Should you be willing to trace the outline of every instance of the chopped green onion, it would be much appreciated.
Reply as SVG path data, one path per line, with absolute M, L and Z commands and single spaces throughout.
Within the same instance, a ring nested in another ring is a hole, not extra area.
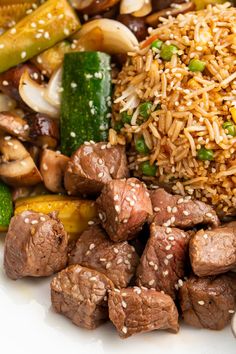
M 195 72 L 200 72 L 204 71 L 206 64 L 205 62 L 197 59 L 192 59 L 189 63 L 188 67 L 190 71 Z
M 232 136 L 236 136 L 236 126 L 232 123 L 234 122 L 228 121 L 224 123 L 223 122 L 222 128 L 223 126 L 223 129 L 227 130 L 227 134 Z
M 149 176 L 155 176 L 157 171 L 157 166 L 155 165 L 150 165 L 150 162 L 148 161 L 146 161 L 141 164 L 141 170 L 144 175 Z
M 198 159 L 204 161 L 212 161 L 214 159 L 214 155 L 213 150 L 204 148 L 200 148 L 202 149 L 198 150 L 197 155 Z
M 162 45 L 163 45 L 163 41 L 162 41 L 158 39 L 154 41 L 153 41 L 150 47 L 152 48 L 161 49 Z
M 122 111 L 121 117 L 122 121 L 125 125 L 126 122 L 126 124 L 130 124 L 131 123 L 132 115 L 129 115 L 127 112 L 127 111 L 123 112 Z
M 166 61 L 170 61 L 173 55 L 176 54 L 177 54 L 178 50 L 178 49 L 179 48 L 174 45 L 168 45 L 164 43 L 161 48 L 160 56 L 162 59 Z
M 137 152 L 141 154 L 145 154 L 149 152 L 149 148 L 147 146 L 143 137 L 140 137 L 140 138 L 136 140 L 135 144 L 135 148 Z
M 152 104 L 151 102 L 145 102 L 141 104 L 140 103 L 139 109 L 139 113 L 143 118 L 147 119 L 149 116 L 151 112 Z

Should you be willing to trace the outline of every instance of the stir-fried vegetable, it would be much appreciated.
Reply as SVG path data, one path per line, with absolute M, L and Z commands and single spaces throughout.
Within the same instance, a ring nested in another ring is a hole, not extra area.
M 65 155 L 69 155 L 75 151 L 78 147 L 86 141 L 106 141 L 108 137 L 108 131 L 110 118 L 111 94 L 110 58 L 107 54 L 98 52 L 79 52 L 75 53 L 69 53 L 65 55 L 63 71 L 62 86 L 63 90 L 62 95 L 61 118 L 61 150 Z
M 11 195 L 9 188 L 2 182 L 0 182 L 0 232 L 3 232 L 7 230 L 11 217 L 13 213 L 13 207 Z
M 235 124 L 231 121 L 226 121 L 228 122 L 223 123 L 222 127 L 223 127 L 228 135 L 235 136 L 236 136 L 236 128 Z
M 198 159 L 204 161 L 212 161 L 214 159 L 214 155 L 213 150 L 204 148 L 202 148 L 198 150 L 197 155 Z
M 139 113 L 142 118 L 147 119 L 149 116 L 151 112 L 152 104 L 151 102 L 146 102 L 142 103 L 139 107 Z
M 88 226 L 89 221 L 93 222 L 96 217 L 96 209 L 95 204 L 93 201 L 77 199 L 75 198 L 59 195 L 46 195 L 42 196 L 32 197 L 19 199 L 16 203 L 15 214 L 18 214 L 24 211 L 29 210 L 42 213 L 47 214 L 54 211 L 58 211 L 58 218 L 60 219 L 69 235 L 70 235 L 70 239 L 76 239 L 80 233 L 84 231 Z
M 137 152 L 141 154 L 145 154 L 149 152 L 149 148 L 147 146 L 143 137 L 141 137 L 137 139 L 135 143 L 135 148 Z
M 162 41 L 158 39 L 156 40 L 154 40 L 151 45 L 150 47 L 153 49 L 161 49 L 162 45 L 163 45 L 163 41 Z
M 24 18 L 12 28 L 4 33 L 0 37 L 0 73 L 22 62 L 24 62 L 41 52 L 67 37 L 76 31 L 80 26 L 79 20 L 71 7 L 66 0 L 48 0 L 36 10 Z
M 206 64 L 204 61 L 197 59 L 192 59 L 189 63 L 188 67 L 190 71 L 195 72 L 200 72 L 204 71 Z
M 157 166 L 155 165 L 151 165 L 149 161 L 146 161 L 141 164 L 141 170 L 143 174 L 143 175 L 148 176 L 154 177 L 156 174 L 157 170 Z
M 166 61 L 170 61 L 173 55 L 178 53 L 178 49 L 175 45 L 171 45 L 173 44 L 168 45 L 164 43 L 161 48 L 160 56 L 162 59 Z

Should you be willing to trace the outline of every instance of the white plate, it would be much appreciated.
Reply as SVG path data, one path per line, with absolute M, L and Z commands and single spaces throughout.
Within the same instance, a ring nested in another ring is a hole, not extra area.
M 93 331 L 84 330 L 77 327 L 64 317 L 53 312 L 50 302 L 49 278 L 43 279 L 26 279 L 15 281 L 10 280 L 5 276 L 2 265 L 3 238 L 1 236 L 0 246 L 0 353 L 5 354 L 85 354 L 180 354 L 236 354 L 236 341 L 229 328 L 219 332 L 213 331 L 195 329 L 182 325 L 179 334 L 175 335 L 163 331 L 144 334 L 134 336 L 125 340 L 120 339 L 112 325 L 108 323 Z

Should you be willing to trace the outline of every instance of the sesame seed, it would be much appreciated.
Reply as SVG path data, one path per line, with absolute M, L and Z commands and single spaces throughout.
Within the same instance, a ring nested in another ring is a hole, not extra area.
M 89 222 L 88 220 L 88 225 L 94 225 L 94 221 L 90 220 Z
M 6 46 L 4 44 L 0 44 L 0 49 L 2 49 Z
M 135 293 L 139 294 L 137 295 L 141 294 L 141 289 L 139 287 L 135 286 L 133 289 Z M 142 286 L 142 288 L 143 288 L 143 287 Z
M 101 171 L 98 175 L 98 178 L 102 178 L 104 175 L 103 171 L 102 173 Z
M 152 286 L 154 284 L 155 280 L 153 279 L 149 281 L 148 284 L 148 285 Z
M 123 262 L 122 258 L 119 258 L 116 263 L 117 263 L 117 265 Z
M 177 202 L 177 204 L 180 204 L 184 202 L 184 199 L 183 198 L 179 198 Z
M 98 164 L 103 165 L 103 161 L 100 157 L 98 160 Z
M 105 262 L 107 260 L 105 258 L 101 258 L 99 259 L 101 262 Z
M 123 326 L 122 331 L 122 332 L 126 334 L 128 330 L 127 331 L 127 327 Z
M 233 310 L 228 310 L 229 313 L 232 314 L 236 311 Z
M 166 265 L 170 264 L 169 263 L 168 259 L 164 259 L 164 264 Z
M 22 53 L 21 51 L 21 57 L 22 59 L 26 58 L 27 54 L 24 50 Z
M 167 206 L 167 212 L 170 213 L 172 212 L 172 208 L 169 206 Z
M 123 221 L 121 221 L 125 224 L 128 223 L 128 219 L 123 219 Z
M 173 258 L 173 254 L 169 254 L 165 257 L 168 259 L 169 259 Z
M 97 279 L 95 276 L 94 277 L 90 277 L 90 281 L 96 281 Z
M 212 218 L 213 217 L 212 213 L 206 213 L 206 216 L 210 218 Z
M 205 233 L 203 236 L 204 239 L 207 239 L 208 237 L 207 233 L 206 235 Z
M 25 218 L 24 221 L 24 223 L 28 224 L 29 222 L 29 218 Z
M 132 200 L 129 202 L 130 206 L 134 206 L 135 205 L 135 201 L 133 200 Z
M 111 262 L 108 262 L 106 265 L 106 269 L 109 269 L 111 266 L 112 265 Z
M 37 224 L 38 224 L 38 220 L 32 220 L 31 223 L 32 225 Z
M 199 303 L 198 304 L 202 306 L 206 303 L 205 302 L 201 300 L 197 302 Z
M 70 34 L 70 33 L 69 29 L 65 28 L 64 30 L 64 34 L 67 36 L 71 35 Z M 61 15 L 60 14 L 60 16 L 61 16 Z
M 165 230 L 168 235 L 171 231 L 172 233 L 172 229 L 169 227 L 167 227 L 166 230 Z
M 76 133 L 74 132 L 70 132 L 70 136 L 74 138 L 76 137 Z
M 174 236 L 170 236 L 169 235 L 168 240 L 173 241 L 175 239 Z
M 10 31 L 11 34 L 15 34 L 16 32 L 16 28 L 12 28 Z
M 181 279 L 179 279 L 178 282 L 179 287 L 182 287 L 183 285 L 183 280 Z
M 114 201 L 118 201 L 119 199 L 119 195 L 117 193 L 114 197 Z
M 46 218 L 41 216 L 40 219 L 40 221 L 44 222 L 45 220 L 46 222 Z
M 124 263 L 127 265 L 130 265 L 130 261 L 127 259 L 125 261 L 124 259 Z
M 78 85 L 74 82 L 71 82 L 71 86 L 72 88 L 76 88 L 77 86 Z
M 5 80 L 2 82 L 3 86 L 8 86 L 9 84 L 9 82 Z
M 90 254 L 90 250 L 88 250 L 85 254 L 86 256 Z
M 91 245 L 90 243 L 89 250 L 91 250 L 95 248 L 95 244 L 93 242 Z
M 171 224 L 173 224 L 175 221 L 175 217 L 173 215 L 170 219 Z
M 155 262 L 151 261 L 148 263 L 150 266 L 154 266 L 154 263 Z
M 122 307 L 127 308 L 127 304 L 123 299 L 122 302 Z
M 115 246 L 113 250 L 114 252 L 114 253 L 118 254 L 119 252 L 119 251 Z
M 190 214 L 186 209 L 185 211 L 184 209 L 183 214 L 186 216 L 190 215 Z
M 163 271 L 163 276 L 167 276 L 169 273 L 169 271 L 167 270 L 165 271 Z
M 119 205 L 115 205 L 115 209 L 118 214 L 120 211 L 120 206 Z
M 120 290 L 116 288 L 114 288 L 114 291 L 118 293 L 120 293 Z
M 48 170 L 48 166 L 44 163 L 43 163 L 42 168 L 45 172 L 46 171 Z
M 114 166 L 111 167 L 109 172 L 111 173 L 109 174 L 113 174 L 115 170 Z
M 50 35 L 49 32 L 45 32 L 44 35 L 45 40 L 46 39 L 50 39 Z
M 173 213 L 176 213 L 178 211 L 177 208 L 178 207 L 173 207 L 172 210 Z

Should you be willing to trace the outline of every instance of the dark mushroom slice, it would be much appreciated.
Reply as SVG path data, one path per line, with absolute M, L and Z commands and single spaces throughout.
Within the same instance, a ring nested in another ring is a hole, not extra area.
M 103 12 L 112 7 L 116 5 L 120 0 L 73 0 L 72 3 L 73 7 L 87 15 L 96 15 Z
M 64 173 L 68 162 L 70 159 L 66 156 L 57 152 L 47 149 L 45 149 L 42 153 L 41 157 L 40 166 L 40 171 L 46 188 L 52 192 L 56 193 L 60 193 L 64 192 L 63 181 L 64 177 Z
M 23 102 L 19 93 L 19 87 L 20 79 L 23 73 L 27 70 L 31 77 L 31 78 L 40 83 L 41 81 L 41 76 L 40 72 L 36 67 L 35 65 L 28 63 L 26 64 L 21 64 L 15 67 L 10 69 L 5 72 L 0 74 L 0 89 L 1 91 L 15 100 L 19 103 L 20 107 L 29 111 L 29 107 Z
M 150 14 L 152 15 L 147 16 L 145 20 L 147 24 L 154 27 L 157 26 L 160 17 L 176 16 L 180 14 L 182 14 L 195 10 L 195 5 L 194 3 L 190 1 L 191 2 L 184 2 L 183 4 L 179 4 L 179 6 L 175 7 L 171 7 L 165 8 L 157 12 Z
M 5 138 L 1 136 L 0 141 L 0 152 L 2 155 L 0 159 L 0 176 L 2 180 L 6 183 L 15 187 L 20 186 L 28 186 L 37 184 L 41 182 L 42 178 L 33 160 L 28 152 L 20 141 L 14 139 L 10 139 L 5 140 Z
M 30 128 L 29 133 L 29 141 L 31 141 L 34 145 L 42 147 L 46 147 L 54 149 L 58 145 L 59 139 L 59 129 L 58 122 L 54 119 L 51 118 L 44 114 L 37 113 L 37 114 L 33 113 L 35 114 L 28 114 L 26 117 L 28 124 Z
M 139 41 L 141 41 L 145 39 L 148 34 L 147 27 L 147 26 L 144 19 L 145 18 L 135 17 L 129 14 L 122 14 L 117 17 L 118 22 L 119 21 L 128 27 L 135 35 Z

